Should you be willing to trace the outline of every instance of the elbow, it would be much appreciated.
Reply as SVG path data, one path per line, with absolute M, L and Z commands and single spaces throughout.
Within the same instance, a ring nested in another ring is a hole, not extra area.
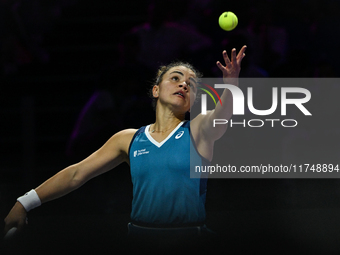
M 225 133 L 228 127 L 228 125 L 230 117 L 225 119 L 216 118 L 216 116 L 215 115 L 211 115 L 209 121 L 211 128 L 209 133 L 210 139 L 214 140 L 215 141 L 221 138 Z
M 70 174 L 70 185 L 72 190 L 74 190 L 82 186 L 86 181 L 85 177 L 82 175 L 80 169 L 79 164 L 76 164 L 70 167 L 72 167 L 72 170 Z

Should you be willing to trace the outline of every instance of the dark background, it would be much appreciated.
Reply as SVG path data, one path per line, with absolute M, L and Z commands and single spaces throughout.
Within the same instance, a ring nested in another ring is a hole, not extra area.
M 217 60 L 222 61 L 221 51 L 248 45 L 246 56 L 242 65 L 241 77 L 338 77 L 340 71 L 337 63 L 339 55 L 339 2 L 330 0 L 260 1 L 143 1 L 132 0 L 118 1 L 77 1 L 1 0 L 0 5 L 0 124 L 0 218 L 4 219 L 18 197 L 38 185 L 61 169 L 84 158 L 101 146 L 113 133 L 125 128 L 138 128 L 154 121 L 154 113 L 147 93 L 152 84 L 158 66 L 169 62 L 169 58 L 189 61 L 207 77 L 219 76 L 220 72 L 215 65 Z M 223 249 L 232 253 L 270 251 L 294 254 L 307 252 L 327 254 L 339 252 L 339 228 L 340 194 L 337 179 L 211 179 L 208 184 L 207 207 L 207 225 L 222 236 Z M 131 207 L 132 189 L 128 166 L 122 165 L 116 169 L 94 179 L 78 190 L 65 197 L 47 204 L 29 213 L 29 224 L 19 241 L 2 246 L 7 254 L 68 254 L 81 251 L 86 254 L 109 253 L 125 253 L 127 224 Z M 319 138 L 317 131 L 306 128 L 296 132 L 288 158 L 298 154 L 308 159 L 308 141 Z M 237 28 L 230 32 L 220 30 L 217 21 L 223 11 L 232 11 L 240 18 Z M 260 143 L 253 142 L 246 148 L 255 152 L 270 150 L 272 138 Z M 320 103 L 333 101 L 337 96 L 328 91 L 323 91 Z M 236 147 L 231 156 L 240 155 L 244 149 Z M 332 125 L 332 134 L 336 136 L 339 125 Z M 150 64 L 145 55 L 159 60 Z M 148 24 L 152 31 L 142 28 L 142 24 Z M 151 49 L 143 51 L 146 45 L 156 45 Z M 332 144 L 331 149 L 336 153 L 337 144 Z M 329 116 L 337 116 L 337 108 Z

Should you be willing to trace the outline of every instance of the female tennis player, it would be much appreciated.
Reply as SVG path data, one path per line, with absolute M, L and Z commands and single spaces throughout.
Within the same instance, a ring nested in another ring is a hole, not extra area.
M 154 123 L 138 129 L 127 129 L 114 134 L 103 146 L 81 162 L 67 167 L 37 187 L 19 198 L 5 219 L 5 233 L 14 227 L 20 231 L 26 223 L 27 212 L 40 205 L 63 196 L 80 187 L 91 179 L 114 168 L 124 162 L 129 163 L 133 187 L 133 196 L 131 218 L 129 225 L 129 232 L 130 236 L 159 237 L 164 235 L 165 239 L 178 235 L 195 236 L 205 232 L 205 207 L 206 179 L 190 178 L 190 150 L 195 152 L 194 158 L 201 164 L 207 164 L 212 160 L 214 143 L 226 132 L 227 125 L 219 125 L 213 128 L 212 119 L 230 119 L 232 115 L 232 95 L 226 88 L 221 96 L 222 105 L 217 103 L 216 108 L 205 115 L 199 115 L 191 121 L 185 121 L 185 115 L 190 109 L 195 100 L 197 91 L 197 80 L 200 75 L 190 64 L 182 63 L 173 63 L 160 69 L 157 75 L 156 81 L 152 88 L 152 95 L 155 100 L 156 118 Z M 227 52 L 223 50 L 224 65 L 217 61 L 217 66 L 222 72 L 224 81 L 236 85 L 240 70 L 242 60 L 245 55 L 246 46 L 243 46 L 238 54 L 234 48 L 229 59 Z

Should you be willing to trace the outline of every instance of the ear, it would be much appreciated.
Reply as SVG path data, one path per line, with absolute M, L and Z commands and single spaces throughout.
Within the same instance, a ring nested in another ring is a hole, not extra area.
M 158 85 L 154 85 L 152 90 L 153 96 L 154 98 L 158 98 L 159 96 L 159 86 Z

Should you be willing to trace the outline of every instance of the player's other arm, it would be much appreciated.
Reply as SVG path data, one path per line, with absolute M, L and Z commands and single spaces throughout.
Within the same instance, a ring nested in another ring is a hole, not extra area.
M 233 100 L 232 95 L 228 89 L 225 89 L 221 96 L 222 105 L 218 101 L 214 110 L 210 111 L 205 115 L 200 114 L 193 119 L 191 123 L 191 131 L 197 148 L 200 154 L 208 160 L 212 160 L 213 154 L 214 142 L 223 136 L 227 129 L 227 125 L 219 125 L 213 126 L 214 119 L 224 119 L 228 120 L 231 118 L 233 110 Z M 217 65 L 223 74 L 223 79 L 224 83 L 229 84 L 238 85 L 238 80 L 239 74 L 241 67 L 241 62 L 245 54 L 246 46 L 243 46 L 236 56 L 236 49 L 232 49 L 231 62 L 228 56 L 226 51 L 223 51 L 223 56 L 225 63 L 225 67 L 219 62 L 217 62 Z
M 207 140 L 214 141 L 218 140 L 226 131 L 228 125 L 217 125 L 213 128 L 213 123 L 214 119 L 224 119 L 228 120 L 231 118 L 233 110 L 233 99 L 232 95 L 228 89 L 224 89 L 224 90 L 221 96 L 222 105 L 218 101 L 214 110 L 210 111 L 205 115 L 198 115 L 197 122 L 198 127 L 199 125 L 199 133 L 202 138 Z M 223 76 L 223 80 L 225 84 L 230 84 L 238 86 L 238 79 L 241 68 L 241 64 L 242 60 L 245 55 L 246 46 L 243 46 L 237 55 L 236 50 L 237 49 L 233 49 L 231 53 L 231 61 L 229 58 L 226 51 L 223 51 L 223 56 L 225 63 L 224 67 L 218 60 L 217 64 L 218 68 L 222 71 Z
M 136 130 L 132 129 L 126 129 L 114 135 L 99 149 L 81 162 L 70 166 L 57 173 L 35 189 L 35 191 L 42 203 L 44 203 L 58 198 L 63 196 L 80 187 L 89 180 L 116 167 L 123 162 L 128 162 L 128 150 L 130 142 Z M 10 228 L 15 227 L 21 228 L 25 223 L 26 215 L 26 211 L 22 205 L 18 202 L 17 202 L 5 219 L 5 234 Z
M 79 163 L 72 165 L 62 170 L 35 189 L 42 203 L 56 199 L 78 188 L 91 179 L 114 168 L 123 162 L 128 162 L 128 148 L 131 140 L 136 130 L 132 129 L 128 129 L 117 133 L 108 140 L 101 148 Z

